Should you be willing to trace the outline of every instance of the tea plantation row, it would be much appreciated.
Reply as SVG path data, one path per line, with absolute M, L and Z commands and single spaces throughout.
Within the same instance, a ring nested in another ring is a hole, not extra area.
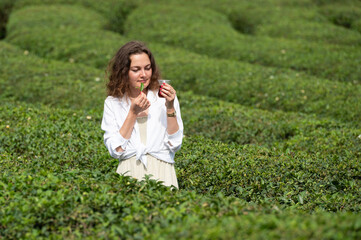
M 270 66 L 290 68 L 306 72 L 319 77 L 324 78 L 351 82 L 355 81 L 359 83 L 361 79 L 361 73 L 359 68 L 361 52 L 359 49 L 359 43 L 354 46 L 347 46 L 318 44 L 300 40 L 288 40 L 280 38 L 275 39 L 268 36 L 249 36 L 241 34 L 232 28 L 232 26 L 228 19 L 223 15 L 211 10 L 202 8 L 177 7 L 167 4 L 162 5 L 158 4 L 148 4 L 135 10 L 129 16 L 125 24 L 125 34 L 131 38 L 138 37 L 150 42 L 158 42 L 183 48 L 213 57 L 228 59 L 245 61 Z M 357 32 L 350 32 L 354 34 L 356 39 L 360 38 L 361 34 Z M 146 31 L 151 28 L 153 31 Z M 155 12 L 160 14 L 151 14 Z
M 350 29 L 361 32 L 361 5 L 358 0 L 338 1 L 320 1 L 304 0 L 300 1 L 268 0 L 248 1 L 226 0 L 221 2 L 217 1 L 211 1 L 200 0 L 196 1 L 183 1 L 181 5 L 194 6 L 211 9 L 226 15 L 232 23 L 233 27 L 242 33 L 257 35 L 265 35 L 277 38 L 302 39 L 319 42 L 325 42 L 339 44 L 355 44 L 359 45 L 360 41 L 359 35 L 346 29 Z M 83 0 L 79 1 L 69 0 L 57 0 L 56 3 L 82 5 L 93 9 L 107 16 L 117 26 L 109 26 L 109 28 L 117 31 L 123 34 L 124 28 L 124 21 L 129 13 L 137 7 L 149 2 L 150 1 L 137 0 L 132 2 L 121 0 L 107 0 L 100 3 L 93 0 Z M 16 9 L 29 5 L 46 4 L 51 4 L 55 1 L 43 0 L 19 0 L 15 1 L 5 0 L 7 7 L 14 4 Z M 163 4 L 177 4 L 179 1 L 171 0 L 153 0 L 152 3 Z M 288 20 L 286 26 L 283 20 Z
M 304 238 L 332 236 L 357 238 L 361 233 L 361 223 L 356 214 L 338 212 L 331 215 L 323 210 L 344 210 L 359 211 L 359 179 L 354 175 L 360 166 L 354 163 L 321 162 L 288 155 L 277 156 L 277 151 L 271 152 L 267 149 L 253 146 L 235 147 L 218 142 L 194 137 L 185 138 L 184 149 L 177 159 L 177 170 L 180 184 L 184 190 L 171 190 L 149 179 L 146 184 L 112 173 L 118 161 L 111 160 L 106 152 L 102 151 L 101 132 L 98 126 L 99 116 L 90 115 L 91 112 L 70 110 L 23 103 L 9 103 L 1 105 L 0 114 L 1 142 L 5 143 L 1 148 L 2 175 L 0 181 L 0 189 L 2 193 L 0 215 L 0 235 L 10 238 L 28 238 L 47 237 L 58 238 L 111 237 L 122 236 L 132 238 L 149 238 L 156 239 L 160 237 L 191 238 L 215 238 L 227 239 L 241 236 L 250 238 L 269 237 L 281 238 L 298 237 Z M 312 215 L 291 209 L 315 210 Z M 219 192 L 213 195 L 199 195 L 195 192 Z M 342 224 L 327 220 L 330 216 Z M 223 196 L 231 193 L 238 198 Z M 245 202 L 251 200 L 259 204 Z M 190 191 L 193 187 L 198 190 Z
M 361 86 L 348 83 L 342 83 L 313 77 L 286 69 L 268 68 L 235 61 L 214 59 L 182 50 L 151 43 L 150 46 L 154 51 L 159 62 L 165 78 L 174 79 L 174 85 L 181 90 L 191 89 L 196 93 L 221 98 L 225 100 L 269 110 L 279 109 L 285 111 L 298 111 L 308 113 L 315 113 L 321 116 L 330 116 L 359 126 L 361 115 Z M 65 61 L 85 64 L 89 66 L 105 69 L 107 63 L 118 46 L 126 41 L 126 38 L 114 33 L 101 29 L 100 26 L 106 25 L 106 19 L 92 11 L 80 7 L 60 6 L 37 6 L 23 9 L 12 14 L 8 27 L 8 34 L 7 41 L 20 46 L 25 50 L 33 52 L 43 57 Z M 47 21 L 47 25 L 40 24 Z
M 346 1 L 324 1 L 324 2 L 308 0 L 296 1 L 272 0 L 242 1 L 229 0 L 227 1 L 197 1 L 197 5 L 201 7 L 208 8 L 226 15 L 231 22 L 233 27 L 242 33 L 257 36 L 269 36 L 273 38 L 300 39 L 320 43 L 325 43 L 360 46 L 360 34 L 361 30 L 359 27 L 361 14 L 361 6 L 360 2 L 356 0 Z

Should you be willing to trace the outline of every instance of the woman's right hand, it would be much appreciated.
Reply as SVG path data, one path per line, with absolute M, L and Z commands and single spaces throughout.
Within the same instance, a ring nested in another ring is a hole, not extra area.
M 143 115 L 143 114 L 146 115 L 145 111 L 149 108 L 150 104 L 150 103 L 143 92 L 142 92 L 135 98 L 131 98 L 131 106 L 127 116 L 124 122 L 119 131 L 119 132 L 123 138 L 128 139 L 130 139 L 137 117 L 139 117 Z M 118 152 L 125 151 L 121 147 L 116 149 Z
M 141 92 L 138 97 L 131 100 L 131 108 L 130 110 L 136 115 L 137 115 L 145 111 L 146 110 L 150 107 L 150 103 L 146 96 L 147 95 L 143 92 Z

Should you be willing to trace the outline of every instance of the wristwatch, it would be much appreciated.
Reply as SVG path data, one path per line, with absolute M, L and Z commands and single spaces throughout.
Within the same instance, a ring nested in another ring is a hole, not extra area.
M 167 117 L 176 117 L 176 111 L 172 112 L 174 113 L 167 113 Z

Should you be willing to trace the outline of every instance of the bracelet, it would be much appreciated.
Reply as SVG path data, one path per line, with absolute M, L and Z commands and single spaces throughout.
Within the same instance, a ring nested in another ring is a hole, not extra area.
M 174 113 L 167 113 L 167 117 L 176 117 L 176 111 L 172 112 Z

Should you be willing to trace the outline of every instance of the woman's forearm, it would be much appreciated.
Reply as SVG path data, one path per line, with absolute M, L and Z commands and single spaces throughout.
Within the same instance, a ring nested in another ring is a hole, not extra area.
M 172 117 L 168 117 L 167 115 L 167 133 L 171 135 L 175 133 L 179 130 L 179 126 L 177 121 L 177 117 L 176 116 Z M 167 109 L 167 114 L 171 114 L 175 112 L 175 109 L 173 108 L 169 109 Z
M 123 124 L 119 131 L 119 132 L 122 136 L 122 137 L 126 139 L 130 139 L 135 123 L 137 116 L 136 114 L 131 111 L 129 111 L 129 112 L 126 119 Z M 120 147 L 122 146 L 120 146 L 116 148 L 116 151 L 121 152 L 122 152 L 125 150 Z

